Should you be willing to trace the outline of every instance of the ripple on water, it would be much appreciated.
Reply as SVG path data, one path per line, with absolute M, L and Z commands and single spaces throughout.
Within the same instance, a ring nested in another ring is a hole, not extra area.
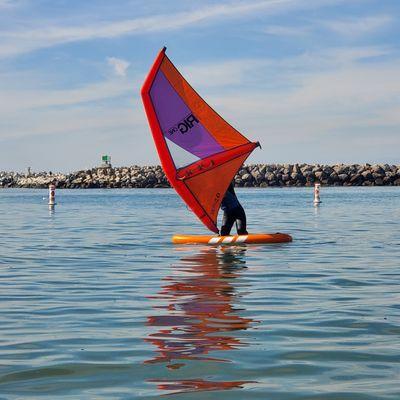
M 317 210 L 312 205 L 312 189 L 266 190 L 237 190 L 245 206 L 251 231 L 285 231 L 294 235 L 294 242 L 285 245 L 232 247 L 172 246 L 169 241 L 173 232 L 203 233 L 203 229 L 170 190 L 102 190 L 58 191 L 59 204 L 51 214 L 42 200 L 47 191 L 5 190 L 0 191 L 0 217 L 0 236 L 3 242 L 0 257 L 0 399 L 115 399 L 152 398 L 171 393 L 185 399 L 224 398 L 228 399 L 311 400 L 399 400 L 400 394 L 398 383 L 400 356 L 399 258 L 400 249 L 396 222 L 400 216 L 398 188 L 323 188 L 324 202 Z

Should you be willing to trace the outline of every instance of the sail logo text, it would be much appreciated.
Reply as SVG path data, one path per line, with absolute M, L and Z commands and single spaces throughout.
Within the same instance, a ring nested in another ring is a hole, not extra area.
M 179 131 L 182 135 L 183 134 L 187 133 L 190 129 L 192 129 L 195 124 L 199 123 L 198 119 L 192 114 L 189 114 L 183 119 L 175 125 L 172 127 L 168 129 L 168 132 L 171 136 Z

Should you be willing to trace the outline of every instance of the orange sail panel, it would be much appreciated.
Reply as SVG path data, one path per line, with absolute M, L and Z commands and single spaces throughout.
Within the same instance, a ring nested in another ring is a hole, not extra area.
M 218 233 L 217 222 L 218 211 L 223 197 L 231 181 L 245 160 L 258 144 L 251 142 L 229 124 L 208 105 L 187 82 L 165 54 L 165 47 L 157 57 L 143 85 L 141 93 L 146 113 L 163 169 L 172 186 L 202 222 L 212 231 Z M 179 159 L 182 155 L 184 159 L 183 165 L 179 165 Z
M 197 175 L 192 178 L 188 178 L 185 182 L 189 189 L 203 207 L 206 213 L 213 221 L 217 221 L 218 212 L 225 193 L 233 177 L 241 166 L 250 153 L 247 153 L 237 158 L 229 161 L 217 167 Z

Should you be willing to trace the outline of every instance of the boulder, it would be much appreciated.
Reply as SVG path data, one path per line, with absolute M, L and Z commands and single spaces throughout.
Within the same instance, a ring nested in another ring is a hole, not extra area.
M 385 171 L 384 170 L 381 165 L 376 164 L 372 166 L 371 169 L 372 172 L 375 173 L 382 175 L 383 175 Z
M 253 179 L 251 175 L 252 174 L 246 173 L 243 175 L 241 176 L 243 177 L 241 177 L 244 182 L 251 182 Z
M 342 174 L 338 174 L 338 178 L 340 182 L 346 182 L 349 178 L 347 174 L 345 173 L 340 173 Z

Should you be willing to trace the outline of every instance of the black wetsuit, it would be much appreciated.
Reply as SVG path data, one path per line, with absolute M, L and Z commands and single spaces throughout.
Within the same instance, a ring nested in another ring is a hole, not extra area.
M 233 225 L 236 220 L 237 226 L 237 234 L 242 235 L 248 234 L 246 227 L 246 216 L 243 208 L 239 202 L 237 198 L 235 193 L 233 184 L 231 183 L 227 190 L 225 195 L 221 203 L 221 208 L 224 212 L 223 216 L 221 229 L 220 232 L 221 236 L 229 235 Z

